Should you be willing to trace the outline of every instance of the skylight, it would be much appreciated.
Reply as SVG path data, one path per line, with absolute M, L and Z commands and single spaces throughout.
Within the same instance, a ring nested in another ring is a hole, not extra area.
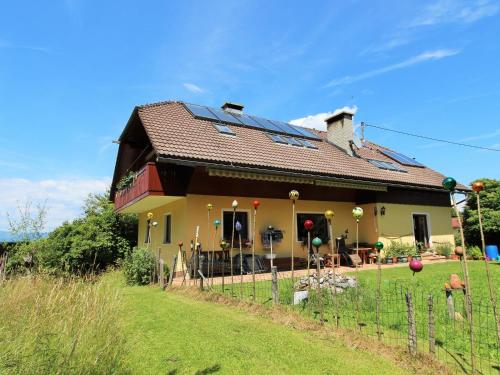
M 218 123 L 219 124 L 214 124 L 214 126 L 219 132 L 219 133 L 231 135 L 235 135 L 235 134 L 227 125 Z
M 304 147 L 312 149 L 317 149 L 317 147 L 313 144 L 307 140 L 301 138 L 297 138 L 288 136 L 280 135 L 272 133 L 266 133 L 268 137 L 272 140 L 277 143 L 296 146 L 297 147 Z
M 381 152 L 385 155 L 399 163 L 403 165 L 419 167 L 423 167 L 425 166 L 415 160 L 405 155 L 389 150 L 382 150 Z
M 288 142 L 285 140 L 283 136 L 277 134 L 267 133 L 270 139 L 277 143 L 287 144 Z
M 394 171 L 401 172 L 408 172 L 397 165 L 393 163 L 379 160 L 371 159 L 367 159 L 371 164 L 381 169 Z

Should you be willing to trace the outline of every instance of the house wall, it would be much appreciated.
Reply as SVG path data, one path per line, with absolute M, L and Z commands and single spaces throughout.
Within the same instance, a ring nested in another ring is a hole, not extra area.
M 384 242 L 385 246 L 389 244 L 391 240 L 396 240 L 408 243 L 414 243 L 413 222 L 413 213 L 428 214 L 428 223 L 431 245 L 448 242 L 454 245 L 454 239 L 453 230 L 451 224 L 451 216 L 449 207 L 432 206 L 377 203 L 379 213 L 377 217 L 380 241 Z M 386 211 L 384 216 L 380 215 L 380 210 L 383 205 Z

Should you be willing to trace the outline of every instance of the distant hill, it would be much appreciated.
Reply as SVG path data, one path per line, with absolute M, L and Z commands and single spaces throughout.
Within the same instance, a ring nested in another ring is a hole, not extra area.
M 0 230 L 0 242 L 16 242 L 20 239 L 11 234 L 9 231 L 4 231 Z M 42 233 L 42 237 L 47 237 L 48 235 L 48 233 Z

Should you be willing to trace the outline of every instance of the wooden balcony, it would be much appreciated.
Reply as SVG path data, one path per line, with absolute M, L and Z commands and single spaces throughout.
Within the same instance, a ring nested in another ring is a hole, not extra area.
M 157 168 L 155 163 L 149 161 L 142 169 L 138 171 L 136 177 L 130 186 L 116 193 L 114 202 L 115 206 L 115 210 L 120 211 L 149 196 L 161 196 L 165 195 Z

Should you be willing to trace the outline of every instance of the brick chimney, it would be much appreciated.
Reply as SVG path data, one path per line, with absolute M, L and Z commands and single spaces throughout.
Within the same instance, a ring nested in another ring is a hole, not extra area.
M 336 113 L 324 120 L 327 124 L 327 138 L 329 142 L 344 150 L 348 154 L 352 157 L 353 153 L 351 148 L 351 144 L 353 141 L 353 113 L 346 110 L 342 110 Z

